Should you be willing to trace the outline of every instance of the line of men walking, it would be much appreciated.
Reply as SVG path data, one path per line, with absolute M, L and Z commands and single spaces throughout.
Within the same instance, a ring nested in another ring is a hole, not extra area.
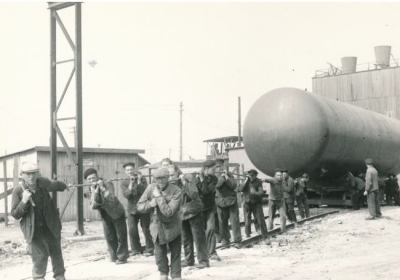
M 245 217 L 245 235 L 250 236 L 251 218 L 253 214 L 266 244 L 271 243 L 266 231 L 273 229 L 276 211 L 280 211 L 281 231 L 286 230 L 286 217 L 296 224 L 297 220 L 294 210 L 294 202 L 296 200 L 301 218 L 310 217 L 306 190 L 309 177 L 304 173 L 301 178 L 292 179 L 286 169 L 276 169 L 273 177 L 268 176 L 263 180 L 257 179 L 257 170 L 249 170 L 245 180 L 238 185 L 232 173 L 224 169 L 222 160 L 206 160 L 199 174 L 184 174 L 168 159 L 163 159 L 160 168 L 153 173 L 154 182 L 150 184 L 140 174 L 136 175 L 134 163 L 127 163 L 123 166 L 128 179 L 120 184 L 121 189 L 128 202 L 127 213 L 117 197 L 112 182 L 102 179 L 95 168 L 85 169 L 84 178 L 91 186 L 85 195 L 90 201 L 91 208 L 99 211 L 111 260 L 117 264 L 125 264 L 129 257 L 128 238 L 131 246 L 131 255 L 155 256 L 161 280 L 167 280 L 170 273 L 173 279 L 181 279 L 181 268 L 187 266 L 195 266 L 200 269 L 209 267 L 211 260 L 221 261 L 216 251 L 217 231 L 221 239 L 221 249 L 230 247 L 229 219 L 232 228 L 233 246 L 238 249 L 242 247 L 242 238 L 240 229 L 237 193 L 242 192 Z M 68 190 L 68 186 L 62 182 L 49 180 L 39 176 L 39 168 L 33 163 L 23 163 L 21 169 L 22 183 L 14 188 L 12 196 L 12 214 L 14 218 L 21 219 L 21 228 L 28 243 L 33 265 L 32 275 L 34 279 L 44 279 L 49 255 L 52 262 L 55 279 L 65 280 L 65 270 L 61 247 L 61 223 L 58 212 L 49 196 L 49 191 L 61 191 Z M 380 218 L 378 172 L 373 166 L 373 159 L 366 159 L 365 163 L 367 167 L 364 193 L 368 198 L 369 219 Z M 263 189 L 262 182 L 270 183 L 268 228 L 265 221 L 262 207 Z M 357 189 L 352 198 L 353 202 L 359 202 L 360 191 L 364 189 L 363 180 L 352 177 L 349 183 Z M 143 253 L 137 224 L 140 224 L 145 238 L 145 248 Z M 397 178 L 389 176 L 386 185 L 397 184 Z M 196 247 L 198 264 L 194 264 L 194 247 Z M 185 260 L 181 261 L 181 252 L 183 244 Z M 168 263 L 168 250 L 172 254 Z

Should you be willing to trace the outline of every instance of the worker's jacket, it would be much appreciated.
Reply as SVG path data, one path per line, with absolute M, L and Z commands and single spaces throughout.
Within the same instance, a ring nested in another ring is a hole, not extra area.
M 132 189 L 129 188 L 130 183 L 129 179 L 122 181 L 121 182 L 120 186 L 122 190 L 124 196 L 128 201 L 127 209 L 127 213 L 132 215 L 139 214 L 139 213 L 137 209 L 137 204 L 141 196 L 144 192 L 147 187 L 147 181 L 145 177 L 141 177 L 141 182 L 137 182 L 137 178 L 133 183 L 132 181 Z
M 378 174 L 377 170 L 373 167 L 368 167 L 367 170 L 366 174 L 365 189 L 366 191 L 371 192 L 377 190 L 379 190 L 378 179 Z
M 246 203 L 260 203 L 262 202 L 262 198 L 264 194 L 263 189 L 262 182 L 259 178 L 255 178 L 254 182 L 247 178 L 243 183 L 239 185 L 238 190 L 239 192 L 243 192 L 243 198 Z
M 216 205 L 220 207 L 228 207 L 236 203 L 237 201 L 237 193 L 236 191 L 237 185 L 236 181 L 233 176 L 232 173 L 228 172 L 227 175 L 228 175 L 228 179 L 226 179 L 222 176 L 219 177 L 216 186 Z
M 269 183 L 270 183 L 270 188 L 269 199 L 272 200 L 276 200 L 280 201 L 283 200 L 284 196 L 283 198 L 284 185 L 283 180 L 279 180 L 275 178 L 266 178 L 265 181 Z
M 288 178 L 284 180 L 283 181 L 283 195 L 285 199 L 294 199 L 296 194 L 295 193 L 294 181 L 289 175 Z
M 65 183 L 58 181 L 50 181 L 49 179 L 42 177 L 37 177 L 37 188 L 41 188 L 42 193 L 43 213 L 44 219 L 47 226 L 55 238 L 61 238 L 61 231 L 62 227 L 58 211 L 51 198 L 49 192 L 56 191 L 64 191 L 67 187 Z M 25 204 L 22 200 L 24 189 L 28 189 L 24 182 L 21 182 L 18 186 L 14 187 L 12 194 L 12 207 L 11 214 L 15 219 L 20 220 L 20 226 L 27 244 L 31 243 L 35 232 L 35 216 L 33 206 L 30 201 Z
M 204 180 L 202 182 L 199 177 L 195 178 L 194 182 L 197 187 L 198 188 L 200 197 L 204 205 L 203 211 L 214 209 L 216 205 L 215 201 L 216 187 L 218 180 L 216 176 L 214 175 L 210 175 L 208 176 L 204 176 Z
M 91 193 L 90 204 L 92 209 L 98 209 L 103 219 L 105 215 L 103 211 L 105 211 L 111 218 L 111 219 L 115 220 L 125 215 L 125 210 L 123 206 L 119 200 L 115 195 L 114 185 L 109 181 L 104 181 L 105 190 L 99 192 L 95 191 Z
M 150 213 L 151 222 L 150 231 L 154 242 L 160 245 L 171 242 L 181 234 L 182 226 L 180 215 L 180 210 L 182 197 L 180 188 L 175 185 L 168 183 L 163 190 L 160 190 L 161 195 L 156 198 L 153 195 L 153 189 L 159 187 L 155 184 L 151 184 L 148 186 L 138 202 L 138 210 L 143 213 Z M 156 200 L 156 206 L 154 209 L 150 204 L 153 198 Z
M 181 217 L 182 221 L 189 219 L 195 216 L 203 211 L 204 206 L 199 194 L 197 187 L 194 181 L 194 175 L 190 174 L 184 174 L 184 182 L 181 186 L 182 196 L 181 213 Z

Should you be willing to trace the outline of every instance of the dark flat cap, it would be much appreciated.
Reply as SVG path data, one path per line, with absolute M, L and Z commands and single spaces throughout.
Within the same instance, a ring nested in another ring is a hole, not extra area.
M 282 172 L 280 168 L 276 168 L 274 171 L 276 172 L 274 173 L 278 172 Z
M 247 172 L 249 174 L 257 175 L 258 173 L 256 170 L 252 169 Z
M 213 160 L 206 160 L 203 164 L 202 163 L 203 167 L 211 167 L 215 165 L 215 161 Z
M 288 173 L 288 169 L 281 169 L 281 173 L 282 172 Z
M 373 163 L 373 159 L 369 158 L 365 159 L 365 164 L 370 165 L 374 164 Z
M 93 168 L 88 168 L 84 173 L 84 179 L 86 180 L 88 176 L 92 175 L 93 174 L 97 174 L 97 170 Z
M 215 159 L 215 163 L 220 162 L 224 163 L 225 162 L 224 159 L 220 158 L 216 158 L 218 159 Z
M 131 162 L 127 162 L 129 163 L 125 163 L 123 166 L 124 169 L 126 167 L 129 166 L 135 167 L 135 163 Z

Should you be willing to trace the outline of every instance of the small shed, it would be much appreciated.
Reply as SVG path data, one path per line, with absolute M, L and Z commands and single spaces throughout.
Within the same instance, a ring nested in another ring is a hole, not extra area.
M 83 148 L 83 169 L 85 170 L 90 167 L 95 167 L 98 171 L 98 175 L 106 179 L 120 178 L 124 176 L 123 164 L 129 162 L 135 162 L 136 169 L 150 163 L 139 154 L 145 154 L 145 150 L 139 149 L 118 149 L 96 148 Z M 18 184 L 20 179 L 19 174 L 20 163 L 28 161 L 38 164 L 41 175 L 48 178 L 52 177 L 50 172 L 51 168 L 50 148 L 45 146 L 35 146 L 35 147 L 0 157 L 0 162 L 6 163 L 6 174 L 4 174 L 4 168 L 0 168 L 0 183 L 3 187 L 0 193 L 0 213 L 5 213 L 4 199 L 4 180 L 7 180 L 8 194 L 10 194 L 14 185 Z M 65 148 L 58 147 L 57 150 L 57 180 L 63 181 L 67 183 L 75 184 L 77 183 L 75 171 L 69 159 Z M 72 195 L 61 221 L 72 221 L 77 219 L 77 196 L 76 192 Z M 84 199 L 84 219 L 100 219 L 98 211 L 91 210 L 89 206 L 89 201 Z M 59 192 L 57 197 L 58 207 L 61 212 L 71 195 L 71 192 Z M 126 208 L 127 200 L 123 197 L 118 180 L 114 184 L 117 196 Z M 8 214 L 11 210 L 11 195 L 8 195 Z M 75 157 L 75 149 L 71 148 L 72 153 Z

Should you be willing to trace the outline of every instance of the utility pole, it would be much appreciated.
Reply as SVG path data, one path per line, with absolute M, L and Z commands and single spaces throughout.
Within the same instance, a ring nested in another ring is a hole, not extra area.
M 181 101 L 180 106 L 180 161 L 182 161 L 182 148 L 183 150 L 182 145 L 182 118 L 183 108 L 183 104 Z
M 242 98 L 238 97 L 238 146 L 241 146 L 241 99 Z

